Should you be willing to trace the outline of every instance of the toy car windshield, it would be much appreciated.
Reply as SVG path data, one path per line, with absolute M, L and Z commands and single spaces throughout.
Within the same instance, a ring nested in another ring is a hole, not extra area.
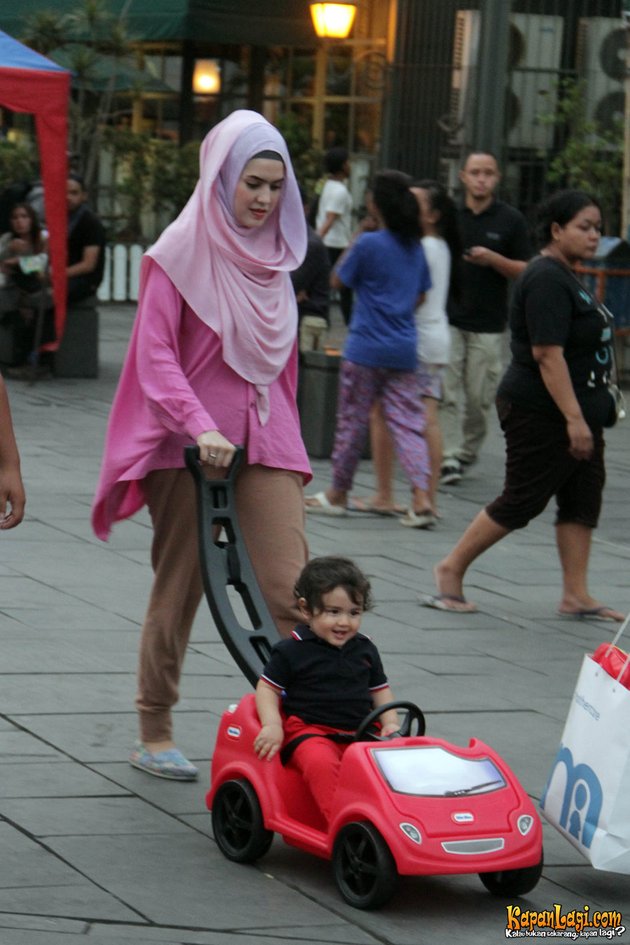
M 397 749 L 374 748 L 372 754 L 385 780 L 394 792 L 420 796 L 456 797 L 487 793 L 501 789 L 506 785 L 505 779 L 495 764 L 488 758 L 463 758 L 440 747 L 409 747 Z

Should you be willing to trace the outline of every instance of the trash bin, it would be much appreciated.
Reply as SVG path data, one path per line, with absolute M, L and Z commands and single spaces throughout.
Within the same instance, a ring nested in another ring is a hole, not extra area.
M 584 281 L 588 289 L 599 298 L 603 298 L 604 303 L 613 315 L 616 329 L 630 329 L 630 243 L 618 237 L 601 237 L 596 254 L 591 261 L 579 267 L 585 274 Z
M 68 305 L 65 328 L 59 347 L 55 355 L 55 362 L 54 372 L 57 377 L 68 378 L 97 378 L 98 372 L 99 316 L 96 296 L 94 295 Z
M 303 438 L 307 452 L 312 458 L 329 458 L 332 452 L 336 420 L 337 396 L 340 354 L 323 351 L 313 351 L 302 354 L 299 371 L 297 400 Z
M 297 404 L 300 418 L 302 436 L 308 455 L 312 458 L 330 458 L 333 449 L 336 420 L 339 370 L 341 359 L 339 351 L 327 350 L 306 352 L 301 355 L 298 379 Z M 366 440 L 362 453 L 362 459 L 371 459 L 369 436 L 366 435 Z

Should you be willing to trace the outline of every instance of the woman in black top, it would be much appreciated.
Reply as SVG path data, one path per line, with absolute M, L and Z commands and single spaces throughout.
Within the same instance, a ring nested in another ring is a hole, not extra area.
M 516 528 L 522 528 L 543 510 L 553 495 L 557 501 L 556 536 L 563 577 L 563 591 L 558 613 L 621 622 L 621 613 L 596 601 L 588 592 L 587 575 L 592 529 L 597 526 L 605 477 L 603 427 L 614 424 L 615 408 L 608 386 L 613 365 L 614 330 L 611 317 L 582 286 L 573 272 L 574 265 L 595 255 L 601 232 L 601 211 L 594 197 L 571 189 L 554 195 L 539 211 L 540 231 L 544 247 L 539 256 L 532 260 L 515 285 L 510 315 L 512 359 L 497 392 L 497 409 L 507 448 L 505 484 L 502 494 L 477 515 L 454 548 L 434 569 L 438 595 L 423 599 L 426 605 L 449 611 L 468 613 L 478 609 L 463 597 L 463 579 L 468 568 L 479 555 Z

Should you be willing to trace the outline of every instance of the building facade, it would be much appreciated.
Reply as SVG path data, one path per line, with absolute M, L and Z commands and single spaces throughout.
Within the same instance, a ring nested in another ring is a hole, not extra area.
M 201 139 L 210 127 L 238 107 L 254 108 L 274 122 L 291 112 L 319 150 L 338 143 L 349 147 L 355 169 L 353 185 L 359 191 L 376 165 L 396 166 L 416 176 L 437 177 L 454 187 L 462 158 L 471 147 L 492 147 L 503 164 L 509 197 L 523 208 L 538 200 L 548 185 L 546 175 L 550 160 L 562 144 L 563 130 L 548 117 L 557 111 L 560 79 L 584 79 L 587 114 L 608 125 L 624 114 L 627 34 L 622 25 L 620 0 L 407 0 L 359 0 L 354 29 L 348 41 L 321 41 L 315 36 L 307 0 L 238 0 L 106 0 L 112 12 L 127 11 L 127 27 L 136 51 L 138 68 L 151 78 L 152 86 L 120 93 L 118 111 L 133 129 L 183 142 Z M 21 0 L 13 11 L 0 11 L 0 28 L 22 39 L 28 16 L 49 6 L 60 14 L 75 10 L 81 0 Z M 198 84 L 205 69 L 205 86 Z

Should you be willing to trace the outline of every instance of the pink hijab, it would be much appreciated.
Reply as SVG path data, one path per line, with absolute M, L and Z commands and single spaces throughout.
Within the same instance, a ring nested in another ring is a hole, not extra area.
M 190 199 L 180 214 L 146 253 L 160 266 L 198 317 L 221 338 L 225 362 L 239 375 L 257 387 L 259 419 L 264 426 L 269 416 L 268 387 L 285 367 L 296 338 L 297 326 L 297 308 L 289 274 L 301 264 L 306 253 L 307 233 L 302 202 L 286 145 L 280 133 L 257 112 L 238 109 L 214 127 L 205 138 L 200 148 L 200 178 Z M 269 150 L 277 152 L 284 162 L 285 178 L 281 199 L 263 227 L 250 229 L 239 225 L 234 216 L 234 198 L 236 186 L 247 162 L 257 154 Z

